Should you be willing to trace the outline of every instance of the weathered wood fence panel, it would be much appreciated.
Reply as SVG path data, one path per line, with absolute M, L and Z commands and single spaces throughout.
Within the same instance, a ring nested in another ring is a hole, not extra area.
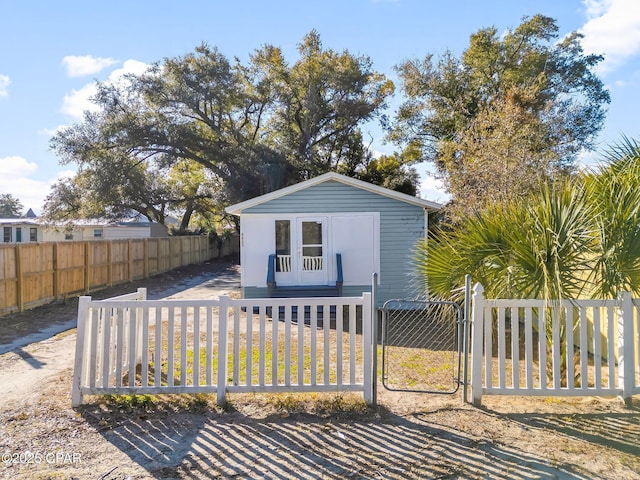
M 116 240 L 104 240 L 80 242 L 53 242 L 22 244 L 0 245 L 0 316 L 44 304 L 71 296 L 86 294 L 110 286 L 150 277 L 186 265 L 205 262 L 210 259 L 239 253 L 239 241 L 237 236 L 227 237 L 220 241 L 206 236 L 187 236 L 181 237 Z
M 18 276 L 16 270 L 16 250 L 12 248 L 5 249 L 0 249 L 0 305 L 18 305 L 18 284 L 17 280 Z
M 81 293 L 85 290 L 84 286 L 86 281 L 85 268 L 87 258 L 85 242 L 71 242 L 69 243 L 57 243 L 56 250 L 55 269 L 57 276 L 57 298 Z M 0 309 L 12 309 L 10 304 L 5 306 L 0 306 Z M 20 252 L 22 245 L 11 247 Z M 31 307 L 26 305 L 18 310 Z M 44 243 L 39 245 L 48 245 Z M 46 301 L 41 302 L 46 304 Z
M 19 271 L 22 281 L 18 283 L 19 297 L 22 305 L 28 305 L 41 299 L 45 301 L 51 301 L 54 297 L 54 250 L 52 244 L 35 245 L 29 244 L 16 253 L 19 260 Z

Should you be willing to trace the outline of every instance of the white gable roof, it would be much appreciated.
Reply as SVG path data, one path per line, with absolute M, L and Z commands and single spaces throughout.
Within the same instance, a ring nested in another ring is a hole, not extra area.
M 442 208 L 441 204 L 416 197 L 382 187 L 350 177 L 333 172 L 329 172 L 324 174 L 288 187 L 287 187 L 226 207 L 225 211 L 231 214 L 240 215 L 243 210 L 259 205 L 304 189 L 329 181 L 335 181 L 404 202 L 422 207 L 429 210 L 438 210 Z

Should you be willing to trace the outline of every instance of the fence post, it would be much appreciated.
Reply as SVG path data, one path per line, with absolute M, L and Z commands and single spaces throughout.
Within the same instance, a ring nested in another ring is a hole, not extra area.
M 85 364 L 84 351 L 84 346 L 86 338 L 86 325 L 88 309 L 88 305 L 91 301 L 91 296 L 79 296 L 78 310 L 75 354 L 71 398 L 72 396 L 72 407 L 77 407 L 81 405 L 83 400 L 83 396 L 81 390 L 82 386 L 83 366 Z M 94 352 L 90 352 L 92 355 Z
M 476 283 L 473 289 L 472 304 L 472 317 L 471 321 L 472 327 L 472 344 L 471 379 L 471 384 L 472 402 L 474 406 L 481 406 L 483 385 L 482 384 L 482 368 L 483 358 L 482 354 L 483 332 L 484 289 L 480 283 Z
M 471 295 L 471 275 L 467 274 L 465 278 L 463 320 L 463 343 L 462 341 L 463 355 L 463 403 L 468 403 L 469 371 L 470 337 Z
M 373 373 L 372 386 L 372 404 L 377 406 L 377 382 L 378 374 L 377 376 L 378 364 L 378 309 L 377 305 L 378 285 L 378 274 L 373 272 L 372 279 L 372 290 L 371 294 L 372 306 L 372 342 L 373 346 L 372 369 Z
M 53 261 L 53 296 L 55 302 L 59 299 L 59 280 L 58 257 L 58 252 L 59 246 L 58 242 L 55 242 L 52 247 L 53 247 L 52 253 Z
M 149 252 L 148 254 L 149 248 L 148 244 L 150 239 L 146 238 L 143 241 L 144 266 L 144 279 L 149 278 L 150 274 L 149 273 Z
M 91 264 L 92 258 L 91 254 L 92 250 L 88 241 L 84 241 L 84 262 L 85 266 L 84 271 L 84 291 L 87 296 L 90 292 L 91 284 L 90 286 L 91 280 Z
M 635 385 L 634 364 L 634 338 L 633 331 L 634 309 L 631 292 L 622 292 L 618 298 L 620 303 L 618 321 L 618 352 L 619 386 L 622 390 L 622 399 L 629 407 L 631 404 L 632 396 Z
M 137 354 L 136 359 L 137 364 L 142 365 L 143 351 L 143 334 L 145 338 L 148 334 L 148 329 L 146 330 L 143 329 L 143 319 L 145 314 L 143 308 L 137 308 L 136 319 L 137 317 L 137 325 L 136 336 L 137 340 L 136 349 Z M 138 296 L 137 301 L 147 301 L 147 288 L 141 287 L 137 289 Z
M 219 296 L 219 314 L 218 345 L 217 387 L 217 404 L 223 406 L 226 402 L 227 362 L 228 362 L 228 315 L 229 297 L 225 295 Z M 237 351 L 232 353 L 236 355 Z M 233 335 L 237 335 L 236 331 Z
M 362 295 L 362 307 L 363 351 L 363 357 L 364 367 L 363 365 L 364 401 L 369 405 L 373 405 L 373 377 L 372 352 L 373 348 L 372 339 L 372 329 L 373 319 L 372 314 L 371 293 L 367 292 Z
M 134 240 L 130 239 L 127 242 L 128 248 L 127 246 L 128 252 L 128 282 L 132 282 L 134 277 L 133 272 L 134 259 L 133 254 L 133 241 Z
M 20 245 L 16 244 L 14 249 L 14 253 L 16 284 L 16 293 L 18 310 L 21 312 L 24 311 L 24 280 L 22 264 L 21 252 L 22 250 Z

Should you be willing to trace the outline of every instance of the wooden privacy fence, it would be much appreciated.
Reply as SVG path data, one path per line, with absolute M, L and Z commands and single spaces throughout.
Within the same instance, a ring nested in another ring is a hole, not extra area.
M 115 394 L 141 394 L 216 393 L 219 404 L 225 402 L 225 393 L 262 392 L 329 392 L 362 391 L 366 402 L 371 403 L 373 393 L 372 324 L 373 320 L 371 294 L 366 292 L 360 297 L 253 299 L 233 299 L 223 296 L 216 300 L 144 300 L 146 294 L 142 291 L 125 297 L 96 301 L 87 296 L 80 297 L 72 395 L 73 406 L 82 404 L 84 395 Z
M 215 238 L 204 236 L 183 236 L 158 238 L 118 240 L 105 240 L 78 242 L 66 242 L 0 245 L 0 315 L 31 308 L 70 296 L 89 293 L 107 287 L 148 277 L 186 265 L 200 263 L 214 258 L 239 253 L 239 241 L 237 236 L 225 237 L 220 244 Z
M 634 395 L 640 393 L 640 314 L 640 299 L 632 299 L 628 292 L 613 300 L 562 300 L 558 301 L 501 299 L 484 299 L 482 285 L 476 284 L 472 300 L 472 350 L 471 387 L 473 404 L 480 405 L 483 394 L 561 396 L 621 396 L 627 401 Z

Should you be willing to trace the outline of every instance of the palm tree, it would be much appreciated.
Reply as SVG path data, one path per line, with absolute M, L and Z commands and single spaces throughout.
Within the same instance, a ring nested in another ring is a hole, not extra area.
M 556 185 L 544 184 L 536 194 L 529 197 L 491 206 L 464 219 L 453 230 L 437 232 L 433 237 L 418 244 L 415 259 L 419 282 L 433 296 L 450 298 L 452 291 L 463 285 L 465 274 L 471 274 L 474 281 L 482 283 L 488 296 L 508 298 L 541 298 L 546 299 L 571 298 L 581 294 L 590 286 L 589 272 L 593 270 L 593 253 L 596 243 L 593 233 L 591 206 L 586 197 L 585 190 L 580 182 L 563 181 Z
M 640 143 L 626 139 L 609 150 L 601 167 L 557 183 L 542 185 L 538 192 L 526 198 L 492 206 L 461 220 L 452 230 L 439 232 L 417 246 L 415 258 L 417 277 L 422 288 L 432 296 L 448 298 L 463 285 L 465 274 L 471 274 L 473 281 L 482 283 L 487 296 L 495 298 L 539 298 L 549 302 L 580 297 L 615 298 L 621 290 L 640 294 Z M 567 365 L 563 358 L 571 352 L 562 351 L 562 366 Z M 553 341 L 548 331 L 547 341 Z M 562 331 L 561 338 L 570 333 Z
M 622 291 L 630 291 L 636 295 L 640 295 L 640 144 L 636 141 L 624 137 L 622 141 L 610 149 L 604 157 L 608 161 L 597 169 L 584 175 L 584 181 L 588 198 L 594 209 L 595 214 L 593 220 L 598 244 L 594 267 L 594 288 L 593 296 L 597 298 L 614 298 Z

